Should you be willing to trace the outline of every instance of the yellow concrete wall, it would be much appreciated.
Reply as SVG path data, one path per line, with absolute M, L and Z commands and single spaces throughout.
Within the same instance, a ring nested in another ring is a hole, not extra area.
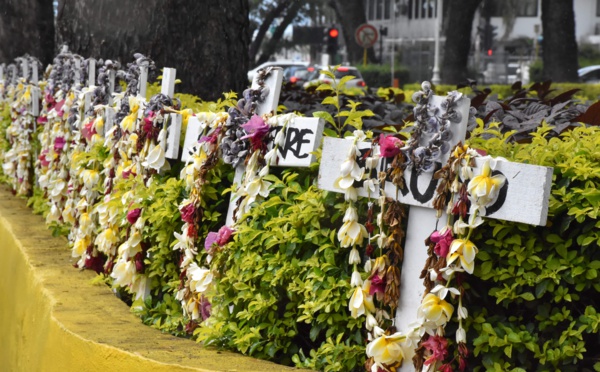
M 33 215 L 22 200 L 13 196 L 1 185 L 0 190 L 0 371 L 167 371 L 283 371 L 298 370 L 228 352 L 205 349 L 195 342 L 163 334 L 145 325 L 129 311 L 128 307 L 114 296 L 107 286 L 89 284 L 95 273 L 73 269 L 66 239 L 52 237 L 41 217 Z

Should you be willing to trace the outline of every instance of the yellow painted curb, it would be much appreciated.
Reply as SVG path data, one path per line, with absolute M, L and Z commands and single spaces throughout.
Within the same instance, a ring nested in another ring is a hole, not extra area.
M 22 200 L 15 197 L 4 186 L 0 191 L 0 371 L 153 371 L 302 371 L 229 352 L 207 349 L 192 341 L 163 334 L 145 325 L 129 311 L 129 307 L 116 298 L 108 287 L 89 284 L 94 272 L 76 270 L 71 265 L 70 253 L 65 239 L 52 237 L 41 217 L 33 215 Z

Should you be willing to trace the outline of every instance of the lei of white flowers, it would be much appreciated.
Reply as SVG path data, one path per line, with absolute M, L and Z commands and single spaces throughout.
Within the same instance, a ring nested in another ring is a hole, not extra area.
M 30 173 L 30 169 L 33 164 L 33 153 L 31 143 L 36 119 L 32 114 L 30 110 L 32 96 L 31 91 L 33 86 L 24 79 L 19 79 L 18 83 L 8 95 L 13 99 L 11 106 L 11 117 L 12 121 L 7 130 L 6 134 L 8 141 L 12 144 L 11 149 L 4 153 L 3 171 L 8 177 L 11 185 L 16 194 L 25 196 L 31 193 L 33 185 L 33 181 Z
M 254 202 L 268 197 L 270 193 L 272 183 L 264 179 L 270 172 L 270 167 L 277 164 L 278 156 L 278 149 L 284 145 L 286 129 L 289 123 L 295 119 L 298 115 L 291 113 L 282 115 L 274 116 L 264 115 L 263 118 L 266 124 L 272 128 L 278 128 L 272 147 L 264 156 L 265 165 L 259 169 L 259 157 L 261 154 L 261 150 L 256 150 L 251 154 L 246 166 L 244 175 L 240 184 L 234 194 L 240 200 L 235 215 L 235 221 L 239 221 L 243 215 L 250 211 Z
M 180 265 L 180 271 L 186 273 L 185 281 L 176 294 L 176 299 L 181 303 L 184 315 L 195 321 L 201 318 L 202 297 L 212 282 L 213 276 L 210 269 L 198 265 L 195 258 L 198 254 L 197 243 L 188 233 L 190 228 L 189 223 L 185 222 L 180 233 L 174 233 L 177 242 L 172 249 L 181 251 L 183 258 Z M 192 152 L 180 174 L 180 179 L 185 180 L 185 186 L 188 196 L 180 205 L 180 209 L 191 204 L 195 208 L 199 207 L 202 196 L 202 183 L 198 184 L 200 171 L 205 164 L 208 156 L 219 150 L 218 144 L 206 141 L 194 146 Z M 222 112 L 217 113 L 204 112 L 196 114 L 201 126 L 203 135 L 210 136 L 227 121 L 229 114 Z M 211 258 L 209 254 L 206 264 L 209 264 Z
M 377 367 L 386 369 L 386 365 L 402 362 L 402 360 L 410 359 L 421 338 L 425 334 L 443 337 L 445 327 L 452 317 L 455 307 L 447 301 L 448 295 L 458 299 L 456 342 L 462 344 L 466 343 L 466 332 L 463 327 L 463 320 L 468 317 L 468 312 L 462 301 L 462 292 L 457 288 L 450 285 L 456 273 L 462 272 L 473 273 L 477 248 L 469 239 L 474 229 L 483 222 L 481 215 L 485 213 L 485 208 L 494 203 L 505 180 L 502 175 L 492 176 L 491 172 L 496 160 L 487 158 L 480 174 L 473 177 L 470 161 L 479 154 L 466 146 L 455 148 L 454 157 L 460 159 L 451 164 L 457 175 L 451 188 L 452 197 L 448 204 L 448 221 L 442 232 L 449 229 L 455 234 L 446 256 L 446 265 L 438 272 L 430 268 L 430 280 L 436 285 L 423 298 L 417 312 L 417 320 L 404 332 L 399 332 L 389 335 L 378 329 L 374 332 L 376 337 L 367 346 L 367 355 L 374 358 L 374 371 Z M 467 184 L 468 197 L 471 202 L 470 217 L 468 223 L 459 218 L 452 224 L 451 217 L 451 210 L 460 197 L 459 192 L 463 183 Z M 436 370 L 440 361 L 434 359 L 430 361 L 429 370 Z

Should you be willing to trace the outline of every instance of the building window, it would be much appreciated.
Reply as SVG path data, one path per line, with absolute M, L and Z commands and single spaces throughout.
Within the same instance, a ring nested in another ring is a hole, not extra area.
M 390 19 L 391 8 L 392 6 L 391 0 L 385 0 L 384 3 L 384 19 Z
M 517 16 L 526 17 L 537 17 L 538 13 L 538 1 L 536 0 L 522 0 L 517 3 Z
M 367 19 L 369 20 L 373 20 L 374 18 L 373 9 L 374 1 L 376 0 L 366 0 L 365 2 L 365 6 L 367 14 Z
M 600 17 L 600 0 L 597 0 L 596 9 L 596 16 L 599 17 Z
M 377 20 L 381 20 L 383 17 L 383 0 L 376 0 L 376 18 Z
M 436 17 L 436 12 L 437 0 L 408 0 L 407 9 L 408 19 L 431 19 Z
M 538 17 L 538 0 L 521 0 L 514 3 L 515 9 L 515 16 L 520 17 Z M 514 6 L 504 1 L 494 1 L 487 0 L 489 4 L 485 4 L 490 7 L 490 12 L 492 17 L 502 17 L 504 13 L 507 6 Z

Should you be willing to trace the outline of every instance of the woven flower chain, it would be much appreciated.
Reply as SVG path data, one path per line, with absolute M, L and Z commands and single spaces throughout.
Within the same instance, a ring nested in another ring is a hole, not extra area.
M 217 163 L 218 156 L 222 155 L 224 162 L 236 166 L 244 162 L 245 172 L 241 182 L 234 194 L 238 201 L 234 219 L 239 222 L 243 215 L 250 211 L 254 203 L 269 195 L 271 183 L 263 179 L 269 174 L 270 166 L 276 164 L 278 147 L 283 146 L 285 129 L 295 115 L 290 114 L 274 117 L 269 114 L 262 116 L 256 114 L 257 107 L 269 93 L 264 83 L 271 70 L 266 69 L 259 72 L 258 89 L 246 89 L 236 106 L 229 109 L 228 113 L 204 113 L 196 115 L 202 124 L 203 133 L 180 177 L 185 179 L 189 196 L 179 205 L 184 225 L 181 233 L 174 234 L 178 242 L 175 247 L 183 253 L 180 266 L 182 282 L 176 297 L 181 302 L 184 314 L 189 320 L 186 328 L 189 333 L 210 316 L 210 304 L 205 296 L 218 276 L 218 268 L 211 266 L 213 256 L 222 253 L 225 245 L 231 240 L 235 227 L 223 226 L 216 232 L 209 232 L 204 243 L 206 258 L 205 266 L 198 266 L 197 233 L 202 213 L 202 187 L 206 173 Z M 273 147 L 269 150 L 267 145 L 274 136 Z
M 33 150 L 32 143 L 35 133 L 35 118 L 30 110 L 32 102 L 32 94 L 33 84 L 29 83 L 31 76 L 24 76 L 22 72 L 20 77 L 15 85 L 9 85 L 6 89 L 5 95 L 11 102 L 11 123 L 6 132 L 6 138 L 11 148 L 3 154 L 4 161 L 2 165 L 4 174 L 7 175 L 9 183 L 17 195 L 28 196 L 32 193 L 33 183 Z M 32 57 L 22 57 L 18 59 L 26 59 L 28 64 L 34 64 L 41 66 L 40 62 L 36 59 Z
M 346 159 L 342 164 L 336 187 L 343 190 L 348 204 L 338 236 L 341 247 L 351 247 L 349 262 L 354 268 L 350 283 L 354 289 L 348 307 L 353 317 L 365 316 L 365 327 L 368 333 L 366 371 L 393 371 L 415 355 L 414 361 L 418 371 L 425 366 L 428 370 L 449 369 L 456 362 L 460 371 L 465 370 L 468 353 L 463 320 L 469 315 L 462 302 L 464 290 L 460 276 L 473 271 L 477 248 L 470 240 L 473 229 L 480 225 L 486 208 L 495 201 L 504 182 L 503 176 L 492 176 L 494 159 L 486 160 L 481 175 L 472 175 L 474 160 L 479 154 L 466 146 L 458 145 L 452 152 L 447 164 L 433 176 L 440 181 L 434 201 L 439 217 L 444 210 L 448 217 L 444 228 L 433 233 L 427 242 L 429 257 L 423 271 L 425 293 L 418 311 L 418 319 L 406 330 L 397 330 L 393 322 L 399 297 L 400 274 L 398 267 L 404 254 L 400 244 L 404 236 L 401 228 L 404 210 L 398 202 L 384 196 L 385 181 L 390 180 L 398 187 L 404 186 L 403 171 L 408 167 L 414 167 L 419 172 L 433 172 L 435 163 L 450 149 L 445 143 L 451 139 L 450 124 L 461 121 L 453 107 L 461 94 L 451 92 L 442 105 L 441 113 L 429 105 L 430 85 L 424 82 L 423 91 L 415 94 L 415 117 L 417 121 L 413 134 L 405 146 L 399 138 L 381 135 L 363 157 L 365 168 L 360 168 L 357 159 L 361 156 L 357 144 L 367 138 L 360 130 L 347 139 L 353 141 Z M 379 210 L 376 220 L 378 233 L 374 235 L 373 217 L 375 213 L 375 203 L 369 199 L 366 225 L 359 224 L 355 203 L 358 196 L 356 188 L 362 184 L 370 197 L 377 198 Z M 458 351 L 455 358 L 448 360 L 448 341 L 444 336 L 444 329 L 454 313 L 450 298 L 458 303 L 456 342 Z M 367 238 L 365 274 L 359 273 L 358 266 L 362 261 L 358 249 Z M 375 171 L 380 158 L 392 158 L 391 167 L 378 175 Z M 426 133 L 430 140 L 427 146 L 420 146 L 420 137 Z M 372 241 L 376 241 L 377 249 L 372 246 Z M 378 185 L 380 195 L 375 195 Z

